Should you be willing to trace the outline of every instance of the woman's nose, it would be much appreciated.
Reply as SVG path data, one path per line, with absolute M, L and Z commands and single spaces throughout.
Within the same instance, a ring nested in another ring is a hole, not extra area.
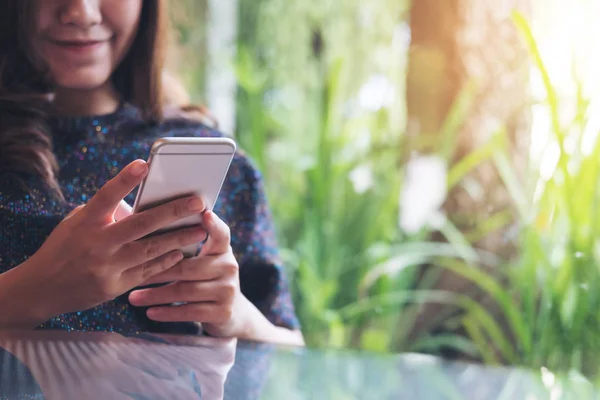
M 63 24 L 74 25 L 85 28 L 102 23 L 102 15 L 100 5 L 101 0 L 68 0 L 60 11 L 60 22 Z

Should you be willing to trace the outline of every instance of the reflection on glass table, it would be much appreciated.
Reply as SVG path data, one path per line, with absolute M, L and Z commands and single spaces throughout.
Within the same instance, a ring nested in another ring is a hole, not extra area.
M 139 334 L 128 337 L 107 333 L 27 332 L 2 332 L 0 336 L 0 399 L 236 399 L 486 399 L 579 399 L 596 398 L 597 394 L 592 384 L 576 376 L 561 378 L 547 372 L 541 373 L 516 369 L 494 368 L 446 361 L 432 357 L 412 354 L 394 356 L 352 352 L 287 348 L 272 345 L 202 337 Z

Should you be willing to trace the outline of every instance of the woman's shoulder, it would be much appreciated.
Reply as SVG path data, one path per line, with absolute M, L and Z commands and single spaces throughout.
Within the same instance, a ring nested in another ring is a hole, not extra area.
M 206 109 L 202 107 L 191 106 L 185 107 L 173 106 L 165 107 L 162 121 L 159 125 L 162 129 L 167 131 L 172 130 L 177 130 L 181 135 L 194 136 L 220 137 L 225 135 L 219 131 L 218 123 Z
M 227 137 L 235 140 L 235 138 L 220 131 L 216 122 L 206 111 L 200 108 L 181 108 L 168 109 L 165 112 L 165 117 L 159 126 L 159 134 L 163 137 L 214 137 L 216 138 Z M 238 146 L 229 170 L 235 175 L 246 180 L 255 182 L 261 179 L 261 175 L 251 158 L 243 149 Z
M 139 127 L 140 133 L 145 136 L 149 135 L 156 138 L 161 137 L 231 137 L 220 131 L 218 124 L 206 111 L 198 107 L 189 107 L 185 108 L 177 107 L 169 107 L 164 110 L 163 117 L 160 122 L 149 123 L 142 120 Z

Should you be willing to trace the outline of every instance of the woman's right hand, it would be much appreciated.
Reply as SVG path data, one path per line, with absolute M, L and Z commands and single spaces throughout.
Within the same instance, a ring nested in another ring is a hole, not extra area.
M 36 285 L 30 283 L 29 287 L 37 286 L 45 301 L 44 317 L 50 318 L 57 315 L 91 308 L 114 298 L 143 283 L 151 277 L 172 267 L 184 257 L 178 248 L 204 241 L 207 233 L 200 227 L 189 228 L 159 235 L 147 236 L 175 221 L 204 211 L 205 206 L 201 198 L 195 197 L 182 198 L 127 217 L 115 223 L 114 215 L 121 201 L 137 186 L 141 183 L 147 173 L 148 167 L 144 161 L 138 159 L 126 167 L 113 179 L 106 183 L 86 205 L 78 207 L 58 225 L 38 251 L 25 263 L 16 268 L 31 279 L 35 279 Z

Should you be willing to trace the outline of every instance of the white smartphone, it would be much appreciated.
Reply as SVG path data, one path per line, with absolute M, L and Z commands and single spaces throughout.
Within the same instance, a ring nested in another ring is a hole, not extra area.
M 137 213 L 165 203 L 175 199 L 192 195 L 199 195 L 205 200 L 207 209 L 212 210 L 217 199 L 236 150 L 236 143 L 230 138 L 184 138 L 176 137 L 159 139 L 153 145 L 147 162 L 149 169 L 147 176 L 141 184 L 134 203 L 133 212 Z M 155 233 L 160 233 L 185 227 L 198 226 L 202 220 L 201 214 L 179 220 Z M 200 246 L 188 246 L 181 250 L 186 257 L 194 257 L 197 253 Z

